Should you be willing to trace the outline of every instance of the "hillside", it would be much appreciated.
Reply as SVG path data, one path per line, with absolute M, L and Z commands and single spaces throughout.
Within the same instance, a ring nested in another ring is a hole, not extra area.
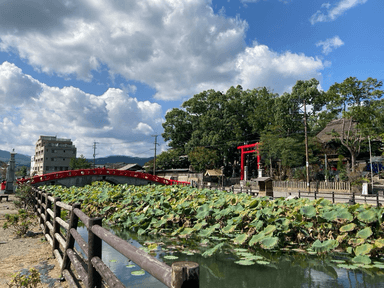
M 97 165 L 101 165 L 109 163 L 114 163 L 123 162 L 128 164 L 131 163 L 136 163 L 142 166 L 147 162 L 151 160 L 154 157 L 146 158 L 142 158 L 126 156 L 118 155 L 114 155 L 116 156 L 111 156 L 100 158 L 96 158 L 95 160 L 95 164 Z M 88 159 L 86 160 L 93 163 L 93 159 Z
M 15 157 L 15 162 L 16 166 L 30 166 L 31 158 L 31 157 L 26 155 L 20 154 L 16 154 Z M 6 163 L 8 163 L 10 159 L 10 152 L 2 150 L 0 150 L 0 161 L 2 161 Z

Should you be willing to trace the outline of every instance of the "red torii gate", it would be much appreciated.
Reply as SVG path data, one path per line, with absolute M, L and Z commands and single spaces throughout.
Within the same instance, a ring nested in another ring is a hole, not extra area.
M 244 180 L 244 166 L 245 154 L 253 153 L 256 152 L 257 154 L 257 169 L 259 169 L 260 161 L 259 145 L 260 143 L 258 141 L 257 143 L 249 144 L 241 146 L 238 146 L 237 149 L 241 149 L 241 180 Z M 255 149 L 252 149 L 253 148 Z

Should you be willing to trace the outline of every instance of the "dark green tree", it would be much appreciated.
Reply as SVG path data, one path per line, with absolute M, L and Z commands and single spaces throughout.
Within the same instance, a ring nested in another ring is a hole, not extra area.
M 82 155 L 81 154 L 79 158 L 74 157 L 70 159 L 70 169 L 74 170 L 81 169 L 87 169 L 91 168 L 91 163 L 87 161 L 87 159 Z
M 382 81 L 378 81 L 377 79 L 369 78 L 363 81 L 359 80 L 355 77 L 349 77 L 341 83 L 336 83 L 331 86 L 327 94 L 328 103 L 327 108 L 342 117 L 342 127 L 341 131 L 334 131 L 333 136 L 349 151 L 351 160 L 351 168 L 353 173 L 355 169 L 356 158 L 360 153 L 363 142 L 370 136 L 374 138 L 379 136 L 382 131 L 381 112 L 383 107 L 381 98 L 384 91 L 379 89 L 383 85 Z
M 209 148 L 199 147 L 195 147 L 188 155 L 189 160 L 192 166 L 196 171 L 201 172 L 205 171 L 206 169 L 210 169 L 217 168 L 217 165 L 219 158 L 215 150 L 207 149 Z

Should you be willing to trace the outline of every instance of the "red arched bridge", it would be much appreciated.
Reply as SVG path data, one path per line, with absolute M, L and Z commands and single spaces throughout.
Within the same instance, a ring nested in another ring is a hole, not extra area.
M 96 181 L 106 181 L 115 184 L 143 185 L 152 184 L 175 185 L 179 184 L 184 185 L 190 184 L 189 182 L 185 182 L 167 179 L 149 174 L 133 171 L 112 169 L 100 168 L 93 169 L 86 169 L 62 171 L 35 176 L 28 179 L 18 179 L 17 183 L 29 183 L 35 186 L 46 185 L 62 185 L 67 187 L 74 186 L 82 187 Z

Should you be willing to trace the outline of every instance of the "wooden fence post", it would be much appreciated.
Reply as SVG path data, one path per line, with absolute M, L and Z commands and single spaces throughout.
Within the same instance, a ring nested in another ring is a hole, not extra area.
M 194 262 L 178 261 L 180 262 L 174 262 L 172 265 L 172 275 L 171 288 L 180 288 L 184 287 L 197 288 L 199 287 L 199 264 Z
M 315 189 L 314 194 L 314 199 L 317 200 L 317 194 Z
M 88 288 L 101 288 L 101 280 L 102 280 L 100 275 L 94 267 L 91 261 L 93 257 L 98 257 L 102 260 L 102 240 L 96 235 L 92 231 L 92 226 L 97 225 L 102 226 L 102 218 L 91 218 L 88 222 Z
M 376 200 L 377 208 L 381 207 L 380 206 L 379 199 L 379 193 L 377 192 L 376 196 Z
M 48 199 L 50 195 L 51 196 L 53 195 L 49 193 L 47 193 L 45 199 L 45 206 L 46 204 L 45 214 L 44 231 L 44 235 L 49 234 L 49 229 L 47 225 L 47 221 L 48 223 L 50 219 L 51 218 L 49 212 L 48 214 L 48 209 L 51 209 L 52 205 L 51 206 L 51 201 Z
M 59 248 L 59 243 L 55 236 L 55 233 L 59 233 L 60 229 L 60 224 L 56 221 L 56 217 L 59 217 L 60 219 L 61 213 L 61 207 L 57 206 L 57 202 L 61 201 L 62 200 L 58 197 L 55 197 L 54 200 L 54 210 L 53 229 L 53 236 L 52 234 L 53 243 L 52 252 Z
M 336 192 L 332 191 L 332 203 L 335 203 L 335 193 Z
M 298 198 L 301 198 L 301 193 L 299 189 L 298 194 Z
M 61 270 L 61 271 L 68 270 L 69 270 L 70 266 L 70 260 L 67 253 L 67 249 L 73 249 L 75 240 L 71 234 L 70 231 L 73 227 L 76 231 L 78 224 L 78 216 L 73 212 L 76 208 L 80 209 L 80 203 L 76 203 L 72 205 L 72 210 L 70 216 L 69 228 L 68 229 L 66 239 L 66 243 L 64 248 L 63 263 Z

